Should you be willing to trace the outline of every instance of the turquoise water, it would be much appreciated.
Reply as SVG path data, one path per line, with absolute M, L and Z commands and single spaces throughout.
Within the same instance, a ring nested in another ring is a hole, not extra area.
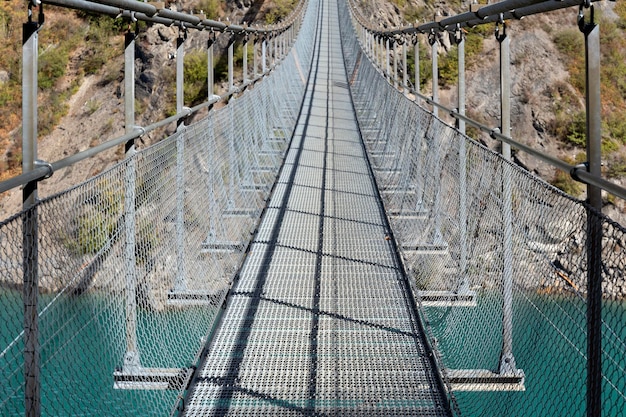
M 586 376 L 586 327 L 585 304 L 581 298 L 518 292 L 514 300 L 514 320 L 513 351 L 517 368 L 525 370 L 525 392 L 455 392 L 463 416 L 585 416 Z M 453 369 L 498 369 L 501 346 L 501 298 L 495 293 L 486 291 L 478 295 L 478 304 L 477 308 L 428 309 L 433 333 L 437 338 L 446 365 Z M 603 384 L 603 416 L 623 416 L 626 409 L 626 374 L 624 370 L 626 363 L 626 303 L 606 302 L 603 309 L 605 324 L 603 331 L 603 367 L 606 379 Z
M 123 308 L 117 301 L 94 295 L 83 295 L 79 297 L 61 297 L 43 315 L 40 323 L 42 347 L 41 352 L 42 374 L 42 416 L 159 416 L 168 415 L 179 392 L 169 391 L 137 391 L 113 389 L 113 373 L 116 368 L 121 367 L 125 350 L 125 332 Z M 158 312 L 138 310 L 138 335 L 142 365 L 149 367 L 176 367 L 189 366 L 207 326 L 198 326 L 198 316 L 207 317 L 206 312 L 188 309 Z M 7 351 L 0 359 L 0 416 L 24 416 L 23 391 L 15 389 L 23 383 L 21 353 L 24 344 L 20 341 Z M 0 305 L 3 309 L 0 321 L 0 345 L 4 348 L 19 332 L 18 328 L 21 324 L 21 310 L 19 294 L 12 291 L 0 293 Z M 7 305 L 15 313 L 16 308 L 20 308 L 19 314 L 8 314 L 4 317 Z M 43 296 L 41 304 L 43 308 L 51 297 Z M 189 329 L 188 334 L 180 334 L 180 328 Z
M 60 298 L 53 308 L 47 310 L 42 321 L 42 340 L 46 341 L 42 349 L 43 415 L 60 416 L 157 416 L 168 415 L 178 393 L 171 391 L 122 391 L 113 389 L 113 370 L 121 365 L 125 350 L 123 306 L 116 301 L 95 295 Z M 583 300 L 573 297 L 540 295 L 529 293 L 517 293 L 514 302 L 514 353 L 517 367 L 524 370 L 526 391 L 520 392 L 455 392 L 463 416 L 585 416 L 585 313 Z M 501 300 L 496 293 L 484 292 L 478 295 L 478 307 L 472 308 L 428 309 L 431 326 L 448 367 L 455 369 L 497 369 L 501 340 Z M 144 366 L 187 366 L 203 334 L 197 318 L 208 316 L 206 311 L 177 310 L 158 313 L 140 309 L 138 333 Z M 622 416 L 626 406 L 623 394 L 626 390 L 626 346 L 626 303 L 606 302 L 603 313 L 605 321 L 603 362 L 606 379 L 603 385 L 605 398 L 603 416 Z M 21 354 L 22 345 L 19 341 L 0 357 L 0 416 L 23 416 L 23 391 L 12 392 L 21 385 Z M 21 329 L 21 298 L 17 291 L 0 292 L 0 344 L 3 350 Z M 50 297 L 44 296 L 42 302 L 43 307 Z M 188 334 L 180 334 L 180 329 L 187 329 Z

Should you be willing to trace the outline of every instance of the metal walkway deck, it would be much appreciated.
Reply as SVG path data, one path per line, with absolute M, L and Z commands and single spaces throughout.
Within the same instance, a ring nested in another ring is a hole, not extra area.
M 183 414 L 187 416 L 253 415 L 258 416 L 314 415 L 369 416 L 450 416 L 446 394 L 426 350 L 415 308 L 391 241 L 387 238 L 388 228 L 356 124 L 343 62 L 339 33 L 336 0 L 323 0 L 320 5 L 316 50 L 302 114 L 282 172 L 239 279 L 234 285 L 221 320 L 211 339 L 207 354 L 192 383 Z

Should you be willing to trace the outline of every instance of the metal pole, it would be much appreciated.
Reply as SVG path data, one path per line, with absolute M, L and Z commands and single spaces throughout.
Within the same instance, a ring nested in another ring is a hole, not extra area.
M 41 394 L 39 341 L 38 304 L 38 215 L 36 206 L 37 196 L 37 181 L 27 183 L 23 190 L 23 209 L 27 210 L 23 217 L 23 287 L 24 321 L 24 383 L 25 415 L 29 417 L 37 417 L 41 415 Z M 40 25 L 32 20 L 32 10 L 29 4 L 28 22 L 23 24 L 23 33 L 22 96 L 22 111 L 23 129 L 22 154 L 23 158 L 22 165 L 24 173 L 34 170 L 37 155 L 37 126 L 38 114 L 37 110 L 38 70 L 38 32 Z
M 231 92 L 234 88 L 234 40 L 235 42 L 234 35 L 229 42 L 228 49 L 228 91 Z
M 385 48 L 385 67 L 386 75 L 389 79 L 390 75 L 390 39 L 386 37 Z
M 247 34 L 244 38 L 243 43 L 243 68 L 242 70 L 243 74 L 243 82 L 246 83 L 248 79 L 248 38 Z
M 125 244 L 126 288 L 126 353 L 124 357 L 123 371 L 127 373 L 138 373 L 140 365 L 137 337 L 136 273 L 135 242 L 135 199 L 136 178 L 135 165 L 135 144 L 133 139 L 125 143 L 125 155 L 127 162 L 125 177 L 124 217 L 126 243 Z M 129 30 L 125 36 L 125 67 L 124 78 L 125 126 L 125 133 L 131 133 L 135 128 L 135 33 Z
M 262 53 L 261 62 L 262 68 L 262 72 L 264 75 L 267 69 L 267 40 L 263 38 L 262 45 L 262 50 L 261 55 Z
M 415 42 L 414 47 L 414 61 L 415 83 L 414 88 L 417 94 L 421 93 L 420 92 L 420 69 L 419 46 L 419 39 L 416 37 L 414 41 Z M 416 99 L 417 102 L 418 98 L 416 94 L 415 101 Z
M 432 93 L 433 101 L 437 103 L 439 102 L 438 87 L 438 50 L 436 36 L 435 32 L 431 31 L 429 38 L 429 42 L 431 46 L 432 64 Z M 434 105 L 432 111 L 434 116 L 438 118 L 438 108 Z
M 268 66 L 270 69 L 273 65 L 273 61 L 275 53 L 275 39 L 274 34 L 270 34 L 270 39 L 268 45 L 268 54 L 267 56 Z
M 287 49 L 285 32 L 284 31 L 281 35 L 281 59 L 285 57 Z
M 214 94 L 214 47 L 215 39 L 213 33 L 209 38 L 207 42 L 207 70 L 208 78 L 207 76 L 208 94 L 209 100 Z
M 460 236 L 460 252 L 459 269 L 460 277 L 458 291 L 460 293 L 469 293 L 469 285 L 467 277 L 467 203 L 466 198 L 467 190 L 466 179 L 467 181 L 466 162 L 466 141 L 464 136 L 466 128 L 464 120 L 458 119 L 458 129 L 461 134 L 459 138 L 459 214 Z M 466 84 L 465 75 L 465 40 L 463 34 L 459 26 L 455 35 L 455 40 L 457 44 L 458 62 L 458 114 L 465 115 Z
M 185 40 L 183 36 L 179 36 L 177 39 L 176 66 L 176 107 L 177 113 L 181 113 L 183 111 L 184 103 L 184 40 Z
M 397 69 L 398 71 L 398 64 L 397 66 L 398 60 L 396 48 L 396 42 L 392 40 L 392 46 L 393 46 L 392 50 L 393 64 L 393 79 L 394 87 L 397 91 L 398 87 L 398 74 Z
M 176 225 L 175 223 L 176 235 L 177 275 L 175 285 L 175 290 L 178 291 L 186 290 L 185 256 L 184 245 L 184 201 L 185 187 L 184 168 L 185 136 L 183 130 L 185 126 L 181 118 L 178 127 L 179 133 L 176 140 L 176 150 L 177 154 L 176 165 Z M 183 88 L 184 78 L 184 37 L 180 35 L 177 39 L 176 70 L 176 80 L 177 86 L 176 107 L 177 113 L 181 113 L 184 108 L 184 92 Z
M 253 42 L 253 66 L 252 75 L 255 79 L 258 73 L 257 71 L 258 69 L 258 43 L 259 39 L 255 35 L 255 38 Z
M 503 342 L 500 360 L 500 374 L 513 374 L 516 368 L 513 352 L 512 306 L 513 274 L 512 229 L 512 177 L 511 166 L 507 163 L 503 163 L 503 183 L 502 187 L 503 209 L 503 226 L 504 230 L 503 251 Z M 500 82 L 501 104 L 501 133 L 506 136 L 510 136 L 510 43 L 510 39 L 506 34 L 506 25 L 502 22 L 502 34 L 498 24 L 496 28 L 496 37 L 500 45 Z M 510 161 L 511 157 L 510 145 L 502 142 L 502 155 L 505 160 Z
M 409 89 L 408 88 L 408 70 L 407 51 L 406 42 L 402 42 L 402 47 L 403 75 L 403 91 L 405 95 L 408 94 Z
M 237 162 L 235 144 L 234 119 L 234 113 L 233 109 L 234 105 L 232 103 L 228 106 L 229 110 L 229 179 L 229 196 L 227 204 L 229 210 L 234 210 L 236 206 L 235 201 L 235 172 L 239 169 Z
M 383 39 L 381 36 L 378 41 L 378 67 L 382 70 L 383 70 L 384 56 L 384 52 Z
M 588 265 L 587 278 L 587 356 L 588 360 L 587 369 L 587 417 L 601 416 L 602 408 L 602 330 L 601 326 L 602 298 L 602 223 L 594 210 L 601 213 L 602 203 L 601 190 L 593 185 L 587 185 L 587 196 L 588 202 L 591 207 L 587 212 L 587 261 Z M 594 9 L 591 5 L 591 18 L 589 23 L 585 23 L 581 7 L 579 15 L 579 26 L 585 37 L 586 91 L 587 146 L 588 172 L 599 177 L 601 173 L 601 122 L 600 41 L 599 26 L 594 23 Z

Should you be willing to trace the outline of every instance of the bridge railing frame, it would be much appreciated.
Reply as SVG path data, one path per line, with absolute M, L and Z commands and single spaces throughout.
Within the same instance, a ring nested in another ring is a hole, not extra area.
M 27 4 L 28 20 L 23 26 L 23 61 L 22 65 L 23 107 L 22 115 L 23 125 L 22 145 L 23 153 L 23 169 L 21 174 L 0 183 L 0 193 L 22 186 L 23 210 L 30 210 L 31 214 L 23 218 L 23 258 L 25 403 L 26 416 L 41 416 L 41 400 L 40 359 L 38 343 L 38 260 L 37 184 L 59 170 L 118 146 L 124 145 L 126 161 L 134 165 L 135 141 L 147 133 L 173 123 L 181 129 L 188 118 L 199 111 L 241 93 L 267 76 L 287 55 L 290 47 L 294 42 L 302 21 L 306 2 L 300 1 L 290 15 L 280 24 L 265 27 L 229 24 L 208 19 L 201 15 L 182 13 L 165 8 L 165 3 L 149 3 L 132 0 L 29 0 Z M 124 98 L 125 134 L 60 160 L 51 163 L 39 160 L 37 154 L 38 33 L 45 21 L 44 4 L 79 10 L 129 20 L 129 31 L 125 34 L 124 51 Z M 135 41 L 138 31 L 138 25 L 131 31 L 132 22 L 142 21 L 179 28 L 176 57 L 176 114 L 146 127 L 137 126 L 135 119 Z M 137 346 L 136 326 L 135 225 L 135 170 L 131 168 L 127 172 L 125 180 L 125 210 L 127 285 L 126 328 L 127 342 L 123 371 L 126 376 L 142 372 Z M 207 44 L 208 89 L 206 101 L 191 108 L 184 106 L 184 45 L 188 30 L 209 30 L 212 34 Z M 228 91 L 220 96 L 214 94 L 213 48 L 217 34 L 225 34 L 231 37 L 228 41 Z M 177 149 L 178 208 L 176 218 L 178 280 L 184 281 L 183 246 L 183 186 L 184 172 L 181 149 Z M 234 75 L 233 44 L 243 40 L 244 55 L 242 83 L 235 85 Z M 251 77 L 248 72 L 247 57 L 248 40 L 254 36 L 254 61 Z M 165 369 L 163 374 L 180 380 L 180 372 Z M 258 71 L 257 56 L 261 54 L 261 70 Z M 178 139 L 176 148 L 183 147 L 183 141 Z M 34 9 L 38 9 L 38 17 L 34 18 Z M 256 50 L 261 41 L 261 51 Z
M 388 30 L 380 30 L 367 21 L 353 1 L 348 1 L 361 45 L 382 73 L 394 87 L 432 106 L 432 114 L 436 117 L 441 109 L 454 119 L 459 132 L 464 134 L 467 123 L 502 143 L 502 157 L 511 161 L 511 147 L 527 153 L 569 174 L 574 180 L 587 184 L 587 206 L 600 213 L 602 209 L 602 190 L 626 200 L 626 189 L 601 177 L 601 109 L 600 86 L 600 49 L 599 26 L 594 20 L 594 0 L 505 0 L 494 4 L 484 5 L 471 4 L 469 11 L 448 17 L 435 16 L 433 21 L 413 26 Z M 585 41 L 586 127 L 587 163 L 574 166 L 513 139 L 511 135 L 510 104 L 510 40 L 506 32 L 506 21 L 512 19 L 518 20 L 526 16 L 562 9 L 578 6 L 578 25 Z M 465 113 L 465 66 L 463 29 L 487 23 L 496 23 L 495 35 L 500 47 L 500 126 L 492 128 L 467 117 Z M 587 216 L 587 387 L 587 416 L 596 416 L 601 414 L 602 351 L 601 318 L 602 292 L 602 225 L 597 216 L 588 211 Z M 503 252 L 505 269 L 503 273 L 503 347 L 500 359 L 500 373 L 504 374 L 516 371 L 512 348 L 512 305 L 511 198 L 510 189 L 503 196 L 504 241 Z M 438 86 L 437 35 L 448 34 L 458 46 L 458 108 L 450 109 L 439 102 Z M 432 49 L 432 97 L 420 93 L 420 72 L 417 35 L 426 34 Z M 464 271 L 466 258 L 465 175 L 460 175 L 460 271 Z M 413 87 L 408 84 L 406 45 L 412 40 L 414 45 L 415 67 L 415 79 Z M 398 78 L 396 44 L 402 47 L 400 55 L 403 62 L 402 80 Z M 465 157 L 460 157 L 459 173 L 465 173 Z M 503 189 L 507 190 L 506 182 L 511 177 L 504 172 Z M 462 275 L 459 291 L 467 290 Z M 589 20 L 585 19 L 585 9 L 590 9 Z M 390 61 L 392 55 L 394 60 L 392 73 Z M 465 155 L 464 149 L 459 149 L 459 155 Z

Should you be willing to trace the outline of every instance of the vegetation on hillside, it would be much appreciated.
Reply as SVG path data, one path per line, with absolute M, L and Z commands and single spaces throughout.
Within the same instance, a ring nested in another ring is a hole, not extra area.
M 626 117 L 626 60 L 626 39 L 623 34 L 626 27 L 626 6 L 623 2 L 615 5 L 615 11 L 620 18 L 615 21 L 606 18 L 596 11 L 596 18 L 599 22 L 601 30 L 601 84 L 602 106 L 602 153 L 608 164 L 607 175 L 613 177 L 626 175 Z M 550 128 L 551 133 L 564 143 L 583 150 L 585 146 L 585 113 L 577 98 L 563 88 L 555 87 L 553 97 L 555 119 Z M 567 28 L 553 33 L 553 40 L 556 46 L 565 59 L 570 76 L 569 81 L 581 97 L 585 94 L 585 73 L 584 40 L 580 32 L 576 29 Z
M 617 2 L 613 9 L 618 18 L 613 20 L 603 15 L 597 7 L 594 15 L 601 28 L 601 80 L 603 133 L 602 142 L 603 159 L 606 163 L 605 175 L 613 178 L 626 176 L 626 84 L 626 38 L 624 34 L 626 27 L 626 2 Z M 552 37 L 554 44 L 559 52 L 569 74 L 569 78 L 549 87 L 548 94 L 551 98 L 553 119 L 547 122 L 546 132 L 562 144 L 563 150 L 572 149 L 577 164 L 585 160 L 586 127 L 584 106 L 585 83 L 584 76 L 584 37 L 576 26 L 561 27 L 557 25 L 552 27 L 543 27 Z M 432 20 L 437 6 L 430 0 L 420 3 L 409 0 L 389 0 L 403 16 L 405 22 L 423 22 Z M 477 26 L 466 33 L 466 70 L 470 72 L 476 64 L 476 59 L 482 51 L 484 38 L 493 35 L 493 24 Z M 457 54 L 455 44 L 442 53 L 440 48 L 438 72 L 440 88 L 449 88 L 454 86 L 458 77 Z M 421 87 L 427 89 L 431 74 L 430 47 L 423 39 L 420 51 L 420 63 Z M 554 185 L 574 195 L 578 195 L 581 189 L 566 173 L 559 173 L 552 181 Z M 414 58 L 410 55 L 409 72 L 414 73 Z
M 121 32 L 123 22 L 106 17 L 96 17 L 68 10 L 46 6 L 45 12 L 46 20 L 39 34 L 39 54 L 38 133 L 40 137 L 51 132 L 68 110 L 68 100 L 77 90 L 83 76 L 104 71 L 111 71 L 113 76 L 117 76 L 106 64 L 121 49 L 114 47 L 122 43 Z M 5 152 L 5 160 L 0 165 L 0 180 L 16 174 L 21 168 L 21 142 L 19 138 L 19 129 L 21 121 L 21 39 L 22 35 L 21 24 L 26 21 L 26 3 L 16 0 L 9 0 L 0 4 L 0 51 L 1 56 L 0 71 L 5 71 L 6 80 L 0 83 L 0 148 Z

